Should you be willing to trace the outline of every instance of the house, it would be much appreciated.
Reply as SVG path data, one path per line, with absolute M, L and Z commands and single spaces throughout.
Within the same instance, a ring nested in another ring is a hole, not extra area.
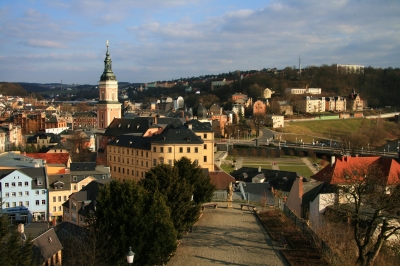
M 306 113 L 323 112 L 326 110 L 325 99 L 325 97 L 320 97 L 306 96 L 299 100 L 298 105 L 298 111 L 301 112 Z
M 95 210 L 96 204 L 96 200 L 100 187 L 107 183 L 111 181 L 111 179 L 107 179 L 103 180 L 94 180 L 88 184 L 78 191 L 73 193 L 65 203 L 63 203 L 63 220 L 82 227 L 86 225 L 85 219 L 88 218 L 89 214 Z
M 254 103 L 253 108 L 253 115 L 265 115 L 267 110 L 267 103 L 265 101 L 261 100 L 258 100 Z
M 80 128 L 84 128 L 86 129 L 88 128 L 93 129 L 97 127 L 97 113 L 93 112 L 77 112 L 72 115 L 72 129 Z
M 63 247 L 55 232 L 54 228 L 51 228 L 46 231 L 33 239 L 32 241 L 35 248 L 34 253 L 39 260 L 40 265 L 45 266 L 62 266 L 62 251 Z
M 0 170 L 0 184 L 2 203 L 2 212 L 8 214 L 10 220 L 10 224 L 13 224 L 18 221 L 26 224 L 35 221 L 46 221 L 47 217 L 47 208 L 48 204 L 47 199 L 47 175 L 44 167 L 39 167 L 37 168 L 23 168 L 16 170 Z
M 267 115 L 265 125 L 274 128 L 279 128 L 284 127 L 284 116 L 280 115 Z
M 346 98 L 344 97 L 337 96 L 333 97 L 325 97 L 325 109 L 328 111 L 345 112 L 346 110 Z
M 357 94 L 354 89 L 353 91 L 347 98 L 348 106 L 349 110 L 356 111 L 362 111 L 364 108 L 364 101 L 360 96 L 360 94 Z
M 34 134 L 36 135 L 27 138 L 26 144 L 32 145 L 33 146 L 37 149 L 40 149 L 44 147 L 48 147 L 56 145 L 62 139 L 59 137 L 60 136 L 53 133 L 41 133 L 37 134 Z

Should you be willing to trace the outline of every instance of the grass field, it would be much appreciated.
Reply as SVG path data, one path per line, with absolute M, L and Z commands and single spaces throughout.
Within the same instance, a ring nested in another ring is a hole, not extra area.
M 294 142 L 300 142 L 300 138 L 306 143 L 311 143 L 313 140 L 318 141 L 326 141 L 331 139 L 338 141 L 344 136 L 357 132 L 363 132 L 363 129 L 374 127 L 375 123 L 377 123 L 375 119 L 356 118 L 354 119 L 326 120 L 320 120 L 306 121 L 287 123 L 283 129 L 278 130 L 283 133 L 282 138 L 287 141 Z M 382 142 L 386 139 L 397 138 L 400 133 L 400 127 L 392 122 L 381 120 L 380 123 L 383 123 L 382 132 Z

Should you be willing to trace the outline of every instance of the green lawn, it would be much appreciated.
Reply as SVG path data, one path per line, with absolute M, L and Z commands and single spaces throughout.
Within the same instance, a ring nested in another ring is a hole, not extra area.
M 304 164 L 303 166 L 299 166 L 283 165 L 279 165 L 280 170 L 285 171 L 296 172 L 300 174 L 300 175 L 305 177 L 309 177 L 313 175 L 313 172 Z

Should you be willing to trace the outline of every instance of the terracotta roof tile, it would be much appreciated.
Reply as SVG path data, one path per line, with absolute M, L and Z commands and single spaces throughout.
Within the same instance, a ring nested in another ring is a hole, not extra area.
M 41 159 L 46 160 L 46 163 L 49 164 L 62 164 L 66 166 L 67 166 L 70 157 L 69 153 L 27 153 L 26 156 L 36 159 Z
M 216 187 L 217 190 L 221 190 L 226 189 L 231 182 L 235 183 L 236 182 L 235 178 L 223 171 L 215 172 L 209 172 L 209 174 L 211 181 Z
M 384 174 L 387 179 L 386 181 L 386 185 L 392 185 L 400 183 L 400 164 L 395 160 L 390 158 L 378 157 L 358 157 L 344 156 L 340 158 L 336 158 L 335 164 L 327 166 L 316 174 L 310 177 L 318 181 L 325 182 L 331 184 L 339 184 L 348 183 L 343 178 L 343 170 L 354 169 L 364 166 L 370 165 L 376 163 L 381 167 Z

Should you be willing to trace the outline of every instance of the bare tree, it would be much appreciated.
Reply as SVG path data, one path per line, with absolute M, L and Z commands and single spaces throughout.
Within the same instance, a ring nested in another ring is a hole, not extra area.
M 252 129 L 256 132 L 256 139 L 259 135 L 260 129 L 263 125 L 265 123 L 266 115 L 262 114 L 256 114 L 252 116 L 250 121 Z
M 351 222 L 352 228 L 352 234 L 358 250 L 357 265 L 373 265 L 383 245 L 387 240 L 400 232 L 400 225 L 397 219 L 396 213 L 400 208 L 400 177 L 398 173 L 394 175 L 385 173 L 378 163 L 354 163 L 350 168 L 343 170 L 338 178 L 341 184 L 338 188 L 338 198 L 341 203 L 338 207 L 341 214 Z

